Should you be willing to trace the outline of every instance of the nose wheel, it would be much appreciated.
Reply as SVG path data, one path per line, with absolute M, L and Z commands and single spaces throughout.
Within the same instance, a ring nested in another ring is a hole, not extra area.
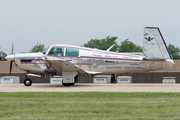
M 31 79 L 27 78 L 24 80 L 24 85 L 27 86 L 31 86 L 32 83 Z

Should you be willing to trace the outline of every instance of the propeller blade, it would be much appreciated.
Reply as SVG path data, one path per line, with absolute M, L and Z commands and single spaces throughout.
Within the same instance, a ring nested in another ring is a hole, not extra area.
M 15 57 L 14 50 L 14 43 L 12 43 L 12 46 L 11 55 L 9 55 L 9 59 L 11 59 L 10 64 L 10 76 L 11 74 L 13 62 L 15 62 Z M 12 55 L 13 55 L 13 56 L 12 57 Z M 13 58 L 13 59 L 12 60 L 12 58 Z M 17 63 L 15 63 L 15 64 L 16 64 Z
M 10 74 L 11 76 L 12 66 L 13 61 L 11 59 L 10 64 Z
M 14 43 L 12 43 L 12 47 L 11 54 L 14 54 Z

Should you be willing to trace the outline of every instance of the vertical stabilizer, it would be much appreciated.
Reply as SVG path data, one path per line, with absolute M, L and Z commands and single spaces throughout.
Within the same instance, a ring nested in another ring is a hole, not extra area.
M 148 58 L 153 58 L 168 59 L 172 59 L 172 56 L 171 56 L 169 51 L 163 38 L 159 28 L 157 27 L 145 27 L 144 30 L 144 35 L 143 50 L 144 55 Z

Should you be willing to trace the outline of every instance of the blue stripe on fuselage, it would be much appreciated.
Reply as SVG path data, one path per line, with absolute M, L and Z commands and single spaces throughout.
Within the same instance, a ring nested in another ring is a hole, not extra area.
M 22 59 L 21 62 L 26 63 L 30 63 L 34 60 L 32 59 Z
M 44 61 L 41 59 L 21 59 L 21 63 L 31 63 L 32 61 L 36 62 L 34 61 Z

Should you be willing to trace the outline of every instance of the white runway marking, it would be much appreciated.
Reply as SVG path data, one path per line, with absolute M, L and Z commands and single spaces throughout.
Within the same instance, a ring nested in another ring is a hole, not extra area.
M 180 84 L 102 84 L 84 83 L 77 83 L 73 86 L 67 87 L 62 86 L 64 85 L 58 84 L 37 84 L 35 83 L 31 85 L 33 86 L 24 86 L 24 84 L 0 84 L 0 92 L 90 92 L 94 91 L 107 92 L 180 92 Z

